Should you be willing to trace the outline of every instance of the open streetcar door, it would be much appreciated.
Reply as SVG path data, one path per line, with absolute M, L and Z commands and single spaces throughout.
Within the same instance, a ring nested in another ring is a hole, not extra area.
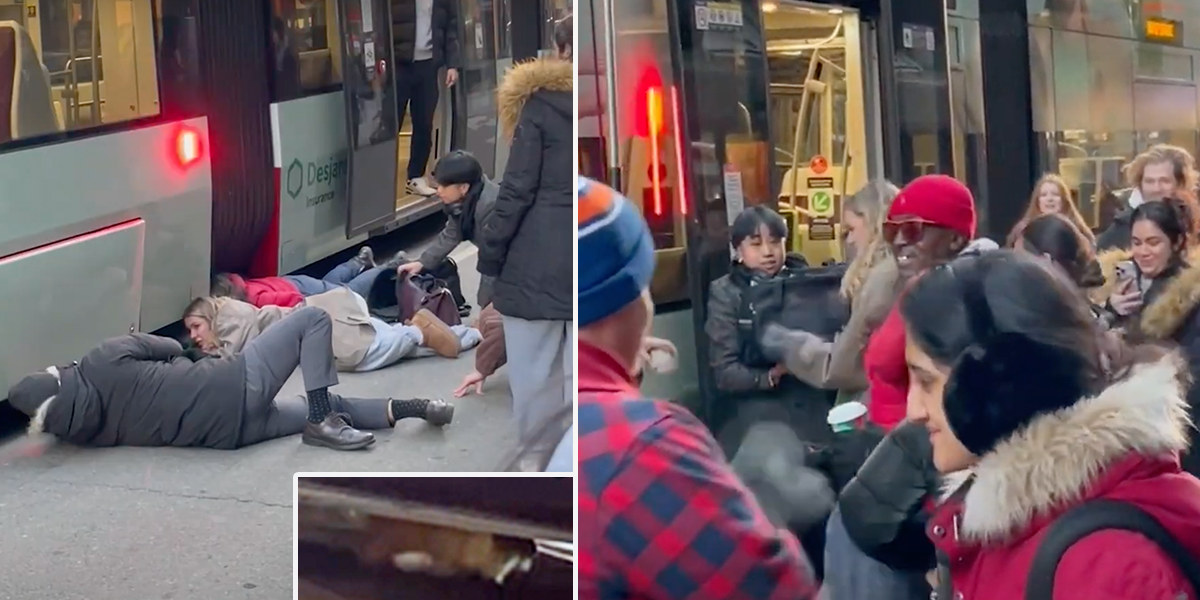
M 348 172 L 347 236 L 353 237 L 380 226 L 394 217 L 397 194 L 398 119 L 395 87 L 390 8 L 388 0 L 337 0 L 342 46 L 342 66 L 348 146 Z

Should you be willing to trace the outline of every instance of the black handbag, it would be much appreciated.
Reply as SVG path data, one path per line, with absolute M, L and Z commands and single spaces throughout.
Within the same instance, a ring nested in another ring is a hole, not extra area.
M 848 323 L 849 305 L 840 295 L 841 280 L 846 270 L 845 264 L 826 267 L 808 267 L 788 270 L 774 277 L 755 277 L 743 288 L 738 319 L 740 344 L 743 365 L 765 365 L 775 363 L 763 354 L 760 342 L 768 324 L 778 324 L 788 329 L 807 331 L 830 341 Z

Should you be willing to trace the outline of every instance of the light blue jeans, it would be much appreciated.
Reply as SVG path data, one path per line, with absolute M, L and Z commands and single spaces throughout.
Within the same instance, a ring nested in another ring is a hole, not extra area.
M 574 473 L 574 425 L 566 433 L 564 437 L 560 442 L 550 460 L 546 468 L 546 472 L 557 473 Z
M 434 351 L 421 345 L 423 341 L 423 335 L 417 327 L 400 324 L 389 324 L 371 316 L 371 322 L 376 332 L 376 337 L 363 359 L 354 370 L 358 372 L 365 372 L 381 369 L 396 363 L 405 358 L 416 358 L 435 355 Z M 460 325 L 449 327 L 458 338 L 461 352 L 476 347 L 483 339 L 478 329 Z
M 828 519 L 825 546 L 825 579 L 823 591 L 827 600 L 928 600 L 928 590 L 924 587 L 924 573 L 896 571 L 865 554 L 859 549 L 846 531 L 839 509 L 835 509 Z
M 324 278 L 320 279 L 305 275 L 287 275 L 283 277 L 294 285 L 302 296 L 307 297 L 327 292 L 345 286 L 364 298 L 368 297 L 372 286 L 381 273 L 387 271 L 388 267 L 378 267 L 363 269 L 361 264 L 354 258 L 333 268 Z

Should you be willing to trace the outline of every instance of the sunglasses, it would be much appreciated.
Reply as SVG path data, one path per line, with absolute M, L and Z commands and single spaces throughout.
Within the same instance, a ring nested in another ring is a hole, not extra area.
M 901 221 L 895 221 L 889 220 L 884 223 L 882 232 L 884 239 L 889 245 L 894 243 L 897 238 L 902 236 L 905 241 L 912 243 L 922 239 L 927 228 L 933 226 L 932 224 L 919 220 L 906 219 Z

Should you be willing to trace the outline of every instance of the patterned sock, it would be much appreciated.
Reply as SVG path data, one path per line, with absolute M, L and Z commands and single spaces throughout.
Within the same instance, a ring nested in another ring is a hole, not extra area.
M 329 415 L 331 411 L 329 395 L 326 388 L 319 389 L 307 392 L 307 398 L 309 410 L 308 421 L 314 423 L 320 423 Z
M 405 400 L 391 399 L 389 406 L 393 420 L 398 421 L 407 418 L 425 418 L 426 414 L 426 410 L 430 402 L 428 399 L 409 399 Z

